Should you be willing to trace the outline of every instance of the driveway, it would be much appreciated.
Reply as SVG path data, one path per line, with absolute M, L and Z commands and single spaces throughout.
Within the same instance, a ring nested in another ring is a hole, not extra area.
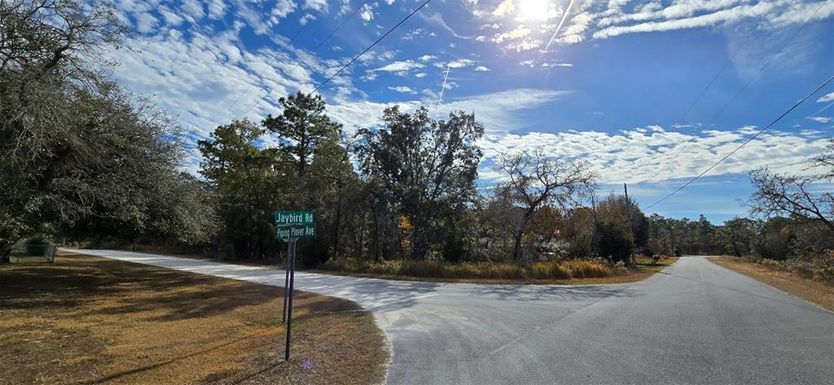
M 674 265 L 640 283 L 584 286 L 454 284 L 395 281 L 296 272 L 296 289 L 353 300 L 374 313 L 391 342 L 393 354 L 388 376 L 388 384 L 770 384 L 834 384 L 834 314 L 757 281 L 714 264 L 701 257 L 683 257 Z M 283 287 L 283 270 L 230 264 L 125 251 L 63 249 L 67 251 Z

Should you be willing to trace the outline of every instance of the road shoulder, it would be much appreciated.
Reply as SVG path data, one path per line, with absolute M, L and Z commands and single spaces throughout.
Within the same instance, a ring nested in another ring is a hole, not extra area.
M 802 277 L 793 273 L 776 270 L 737 258 L 724 256 L 707 258 L 711 262 L 731 270 L 745 275 L 824 308 L 834 312 L 834 286 L 829 285 L 812 279 Z

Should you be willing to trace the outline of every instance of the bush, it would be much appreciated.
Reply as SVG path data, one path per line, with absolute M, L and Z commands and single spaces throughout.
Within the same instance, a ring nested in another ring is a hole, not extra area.
M 536 262 L 532 264 L 529 269 L 530 271 L 530 277 L 538 279 L 554 279 L 552 278 L 561 279 L 568 279 L 572 278 L 571 271 L 564 266 L 564 265 L 557 262 L 547 261 L 549 262 Z
M 576 260 L 566 262 L 548 261 L 535 262 L 526 267 L 510 263 L 484 262 L 469 262 L 453 264 L 440 261 L 415 261 L 403 260 L 376 262 L 370 262 L 351 259 L 330 259 L 321 266 L 325 270 L 393 276 L 402 276 L 436 278 L 521 280 L 532 279 L 600 278 L 615 275 L 619 271 L 598 261 Z
M 826 250 L 822 254 L 813 257 L 797 258 L 792 258 L 784 260 L 776 260 L 758 257 L 751 257 L 750 261 L 771 269 L 789 272 L 796 274 L 805 278 L 811 278 L 830 283 L 834 283 L 834 250 Z
M 569 270 L 572 277 L 577 278 L 600 278 L 610 276 L 614 274 L 613 270 L 606 265 L 600 263 L 583 260 L 572 260 L 564 263 L 565 267 Z

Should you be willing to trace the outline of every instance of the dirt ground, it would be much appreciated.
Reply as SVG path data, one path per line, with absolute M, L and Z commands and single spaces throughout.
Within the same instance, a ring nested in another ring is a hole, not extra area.
M 293 356 L 289 362 L 284 362 L 284 329 L 281 323 L 282 289 L 94 257 L 76 255 L 57 257 L 55 263 L 28 263 L 0 265 L 0 384 L 347 384 L 375 384 L 383 381 L 387 358 L 384 336 L 369 313 L 362 311 L 353 302 L 307 293 L 296 292 L 293 328 Z
M 819 305 L 829 310 L 834 311 L 834 286 L 829 285 L 809 278 L 805 278 L 793 273 L 775 270 L 736 257 L 721 257 L 709 258 L 709 260 L 719 265 L 735 271 L 744 274 L 796 296 Z

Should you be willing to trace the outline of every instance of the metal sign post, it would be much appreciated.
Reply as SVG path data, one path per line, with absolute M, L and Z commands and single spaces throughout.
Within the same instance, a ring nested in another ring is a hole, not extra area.
M 292 254 L 291 245 L 288 241 L 287 247 L 287 251 L 285 267 L 285 275 L 284 296 L 282 316 L 282 323 L 286 323 L 287 315 L 287 304 L 289 292 L 287 289 L 289 287 L 290 267 L 290 259 Z
M 286 332 L 285 353 L 285 361 L 288 361 L 290 357 L 291 341 L 292 314 L 293 308 L 294 274 L 296 255 L 296 250 L 297 238 L 295 239 L 291 239 L 288 246 L 292 251 L 291 256 L 288 256 L 290 265 L 289 269 L 289 298 L 287 312 Z
M 313 212 L 305 211 L 275 211 L 274 216 L 278 239 L 284 240 L 287 244 L 287 259 L 285 275 L 284 298 L 282 317 L 282 322 L 286 324 L 285 361 L 289 361 L 291 346 L 291 334 L 294 290 L 294 273 L 296 261 L 297 247 L 297 241 L 301 238 L 314 238 L 316 231 Z

